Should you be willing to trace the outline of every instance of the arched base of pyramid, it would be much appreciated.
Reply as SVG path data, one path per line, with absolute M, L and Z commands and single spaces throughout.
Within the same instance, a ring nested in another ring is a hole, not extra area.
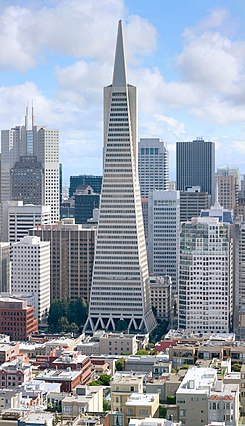
M 127 325 L 125 323 L 125 330 L 129 332 L 150 332 L 156 327 L 157 323 L 152 311 L 150 311 L 143 317 L 136 317 L 133 315 L 130 317 L 123 317 L 123 315 L 115 317 L 111 316 L 113 315 L 102 317 L 101 315 L 95 316 L 89 315 L 86 322 L 84 327 L 83 332 L 94 332 L 98 330 L 102 330 L 111 331 L 115 332 L 120 330 L 117 329 L 119 321 L 124 321 Z

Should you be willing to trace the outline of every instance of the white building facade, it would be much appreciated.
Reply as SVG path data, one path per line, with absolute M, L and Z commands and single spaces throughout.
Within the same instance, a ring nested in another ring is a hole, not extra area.
M 150 192 L 156 189 L 159 190 L 169 190 L 169 176 L 168 153 L 167 147 L 165 143 L 158 138 L 141 138 L 139 144 L 138 161 L 139 175 L 141 194 L 141 198 L 148 198 Z
M 178 295 L 178 327 L 200 333 L 229 333 L 232 328 L 233 316 L 233 250 L 229 224 L 219 222 L 218 218 L 213 218 L 209 217 L 203 218 L 194 218 L 189 222 L 183 222 L 180 239 L 180 261 Z
M 33 228 L 37 228 L 41 225 L 47 225 L 51 223 L 51 208 L 49 205 L 45 206 L 39 205 L 24 205 L 22 201 L 7 201 L 2 203 L 2 241 L 8 241 L 11 243 L 17 242 L 26 235 L 28 235 L 29 230 Z
M 172 288 L 174 293 L 177 291 L 179 255 L 179 243 L 180 221 L 180 195 L 179 191 L 162 191 L 154 190 L 149 196 L 148 232 L 148 258 L 150 274 L 153 276 L 162 276 L 169 275 L 172 280 Z
M 155 319 L 151 309 L 148 267 L 142 213 L 140 191 L 137 168 L 137 106 L 136 87 L 127 83 L 122 24 L 120 20 L 118 30 L 113 79 L 112 84 L 104 89 L 104 167 L 97 240 L 88 320 L 85 329 L 94 331 L 99 328 L 116 330 L 118 321 L 124 320 L 131 330 L 151 331 L 155 326 Z
M 11 289 L 13 293 L 20 293 L 35 294 L 35 299 L 34 314 L 40 323 L 46 320 L 50 305 L 50 242 L 41 242 L 39 237 L 33 236 L 26 236 L 19 242 L 13 244 L 12 278 L 11 281 Z

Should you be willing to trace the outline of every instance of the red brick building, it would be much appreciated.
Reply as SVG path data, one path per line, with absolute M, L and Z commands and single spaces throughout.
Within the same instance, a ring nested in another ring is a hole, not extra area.
M 26 301 L 13 298 L 10 297 L 6 298 L 0 297 L 0 333 L 6 334 L 10 336 L 11 340 L 22 341 L 28 340 L 32 333 L 38 331 L 38 321 L 34 317 L 34 309 L 32 306 L 28 306 Z

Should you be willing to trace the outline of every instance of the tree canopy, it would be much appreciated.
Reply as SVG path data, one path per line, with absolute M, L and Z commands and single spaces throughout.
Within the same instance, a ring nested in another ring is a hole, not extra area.
M 84 324 L 87 318 L 88 312 L 88 308 L 87 304 L 84 299 L 78 299 L 74 301 L 71 301 L 68 299 L 62 301 L 58 300 L 52 303 L 50 307 L 48 319 L 49 331 L 52 332 L 70 332 L 77 333 Z

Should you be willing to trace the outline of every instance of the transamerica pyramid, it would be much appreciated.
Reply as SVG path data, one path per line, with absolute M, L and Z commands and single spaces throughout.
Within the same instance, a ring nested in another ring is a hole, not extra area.
M 104 167 L 97 240 L 93 273 L 89 313 L 84 329 L 86 331 L 95 331 L 99 329 L 116 330 L 122 319 L 124 322 L 125 328 L 130 331 L 143 331 L 150 332 L 156 325 L 155 319 L 151 309 L 147 259 L 137 166 L 137 88 L 127 83 L 126 66 L 122 26 L 122 22 L 119 20 L 114 68 L 112 85 L 104 87 Z

